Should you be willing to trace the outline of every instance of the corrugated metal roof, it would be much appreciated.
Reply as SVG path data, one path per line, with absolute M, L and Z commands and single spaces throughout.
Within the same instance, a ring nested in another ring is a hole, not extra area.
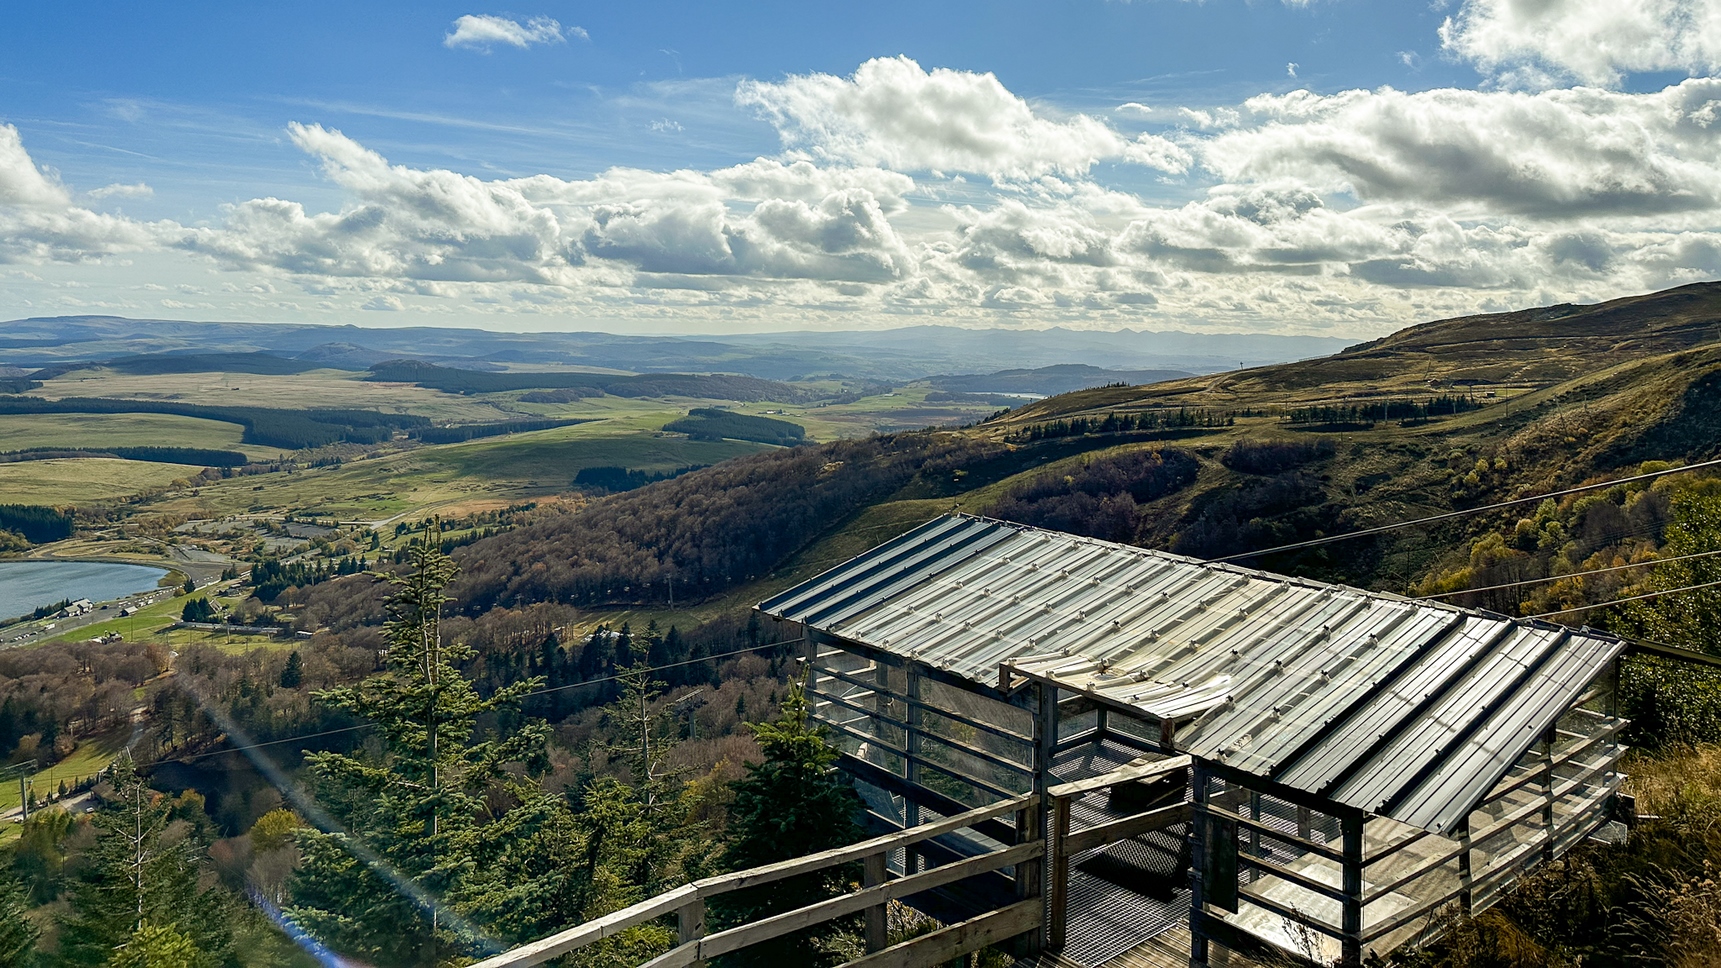
M 1624 643 L 1601 634 L 1282 576 L 988 519 L 952 514 L 929 523 L 758 605 L 762 612 L 910 658 L 977 682 L 999 683 L 1002 666 L 1176 725 L 1177 749 L 1359 808 L 1434 831 L 1448 830 L 1480 800 L 1621 650 Z

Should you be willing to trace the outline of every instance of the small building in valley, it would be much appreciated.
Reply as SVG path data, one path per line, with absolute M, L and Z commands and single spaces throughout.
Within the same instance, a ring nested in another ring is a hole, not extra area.
M 887 876 L 904 877 L 1027 838 L 1045 841 L 1038 867 L 909 897 L 909 903 L 950 924 L 1034 892 L 1046 901 L 1032 944 L 1090 966 L 1150 943 L 1201 963 L 1263 951 L 1309 962 L 1355 964 L 1438 932 L 1446 911 L 1481 912 L 1528 873 L 1587 837 L 1618 832 L 1621 743 L 1613 690 L 1624 642 L 1607 634 L 1300 579 L 966 515 L 943 516 L 758 605 L 760 613 L 803 627 L 817 710 L 878 827 L 903 830 L 1014 798 L 1034 808 L 895 851 Z

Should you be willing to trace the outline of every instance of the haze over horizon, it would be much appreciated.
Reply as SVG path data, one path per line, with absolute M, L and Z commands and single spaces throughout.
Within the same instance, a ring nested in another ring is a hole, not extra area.
M 1076 0 L 1060 5 L 959 3 L 824 10 L 792 4 L 545 4 L 508 10 L 446 4 L 301 4 L 265 10 L 189 2 L 156 11 L 74 3 L 13 12 L 0 49 L 0 318 L 69 315 L 690 334 L 873 329 L 925 324 L 1303 334 L 1365 339 L 1426 319 L 1560 302 L 1592 302 L 1721 276 L 1721 0 L 1388 3 L 1384 0 Z

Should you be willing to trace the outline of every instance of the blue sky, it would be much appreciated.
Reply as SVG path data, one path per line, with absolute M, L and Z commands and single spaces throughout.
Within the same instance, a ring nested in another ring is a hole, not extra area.
M 1432 315 L 1608 296 L 1715 276 L 1721 244 L 1711 77 L 1721 44 L 1721 15 L 1714 0 L 1372 2 L 1368 0 L 1068 0 L 1038 3 L 456 4 L 51 4 L 13 11 L 0 41 L 0 317 L 90 312 L 137 316 L 690 332 L 918 324 L 1219 329 L 1370 335 Z

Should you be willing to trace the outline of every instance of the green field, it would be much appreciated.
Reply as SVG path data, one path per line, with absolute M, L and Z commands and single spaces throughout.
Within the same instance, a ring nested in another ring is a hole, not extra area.
M 241 443 L 244 427 L 227 422 L 164 414 L 0 414 L 0 452 L 44 447 L 91 448 L 134 446 L 163 446 L 236 450 L 254 459 L 270 459 L 279 455 L 280 449 Z
M 422 447 L 349 462 L 343 465 L 222 480 L 163 500 L 155 509 L 202 518 L 285 509 L 344 520 L 386 521 L 399 516 L 481 499 L 527 499 L 565 493 L 580 468 L 613 465 L 652 472 L 713 463 L 760 449 L 765 445 L 741 442 L 703 442 L 672 435 L 655 434 L 662 412 L 456 444 Z
M 17 462 L 0 464 L 0 503 L 60 505 L 112 500 L 167 485 L 176 479 L 190 477 L 198 472 L 198 468 L 182 465 L 100 458 L 80 458 Z
M 83 740 L 67 758 L 33 775 L 31 782 L 37 796 L 41 798 L 56 790 L 62 779 L 71 785 L 81 778 L 92 775 L 109 764 L 124 746 L 130 735 L 130 729 L 121 728 L 100 736 Z M 0 810 L 15 808 L 20 802 L 18 781 L 13 779 L 0 783 Z

